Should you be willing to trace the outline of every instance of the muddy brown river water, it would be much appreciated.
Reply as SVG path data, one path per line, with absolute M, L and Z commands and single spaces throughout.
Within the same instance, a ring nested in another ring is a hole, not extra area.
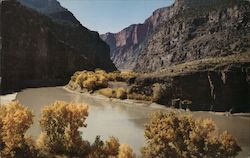
M 148 116 L 152 111 L 164 110 L 168 111 L 173 110 L 156 104 L 145 103 L 141 103 L 128 100 L 121 101 L 116 99 L 111 99 L 97 95 L 83 94 L 73 93 L 68 91 L 62 87 L 52 87 L 48 88 L 33 88 L 24 90 L 17 94 L 16 98 L 20 103 L 29 107 L 35 115 L 34 124 L 28 133 L 35 137 L 40 134 L 40 130 L 38 120 L 40 116 L 41 109 L 46 105 L 50 104 L 57 100 L 59 100 L 76 103 L 84 103 L 89 105 L 89 116 L 87 119 L 87 128 L 81 128 L 83 139 L 93 142 L 97 134 L 100 135 L 102 140 L 106 140 L 110 136 L 118 137 L 121 143 L 126 143 L 132 146 L 138 155 L 140 152 L 140 148 L 145 144 L 144 133 L 144 124 L 148 121 Z M 195 117 L 210 118 L 215 121 L 218 131 L 222 131 L 226 130 L 230 133 L 235 136 L 243 150 L 238 157 L 250 157 L 250 117 L 242 116 L 230 116 L 228 117 L 220 114 L 209 112 L 191 112 Z M 180 113 L 187 113 L 183 111 L 177 111 Z

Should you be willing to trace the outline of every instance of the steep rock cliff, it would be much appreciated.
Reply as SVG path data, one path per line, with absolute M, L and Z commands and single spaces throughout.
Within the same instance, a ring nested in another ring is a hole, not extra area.
M 250 2 L 242 0 L 236 1 L 232 0 L 224 1 L 217 1 L 217 2 L 205 0 L 200 1 L 194 0 L 189 0 L 179 4 L 178 3 L 171 7 L 183 8 L 177 12 L 177 14 L 161 23 L 146 41 L 139 51 L 140 53 L 137 59 L 135 70 L 138 71 L 150 72 L 159 70 L 168 66 L 189 61 L 200 59 L 207 57 L 215 57 L 246 52 L 250 52 Z
M 64 84 L 69 81 L 70 77 L 75 71 L 84 69 L 91 70 L 97 68 L 101 68 L 111 72 L 116 69 L 115 67 L 109 58 L 109 47 L 100 39 L 98 34 L 90 31 L 79 24 L 65 23 L 58 23 L 43 15 L 31 9 L 25 7 L 15 0 L 11 0 L 9 1 L 3 1 L 1 4 L 2 51 L 1 52 L 1 70 L 2 82 L 1 89 L 3 93 L 13 90 L 18 90 L 27 87 L 48 86 Z
M 133 25 L 116 34 L 108 33 L 101 36 L 103 40 L 107 42 L 110 46 L 112 59 L 118 68 L 123 69 L 133 69 L 136 71 L 148 72 L 157 71 L 172 65 L 211 56 L 223 56 L 238 53 L 246 52 L 250 50 L 250 2 L 245 0 L 176 0 L 172 6 L 159 9 L 148 19 L 143 24 Z
M 107 33 L 100 36 L 107 44 L 109 44 L 111 51 L 111 58 L 116 66 L 121 69 L 133 69 L 135 65 L 137 59 L 138 53 L 136 50 L 142 45 L 145 40 L 152 32 L 164 18 L 169 16 L 168 7 L 164 8 L 161 8 L 155 11 L 152 16 L 147 19 L 143 24 L 135 24 L 128 27 L 117 33 Z

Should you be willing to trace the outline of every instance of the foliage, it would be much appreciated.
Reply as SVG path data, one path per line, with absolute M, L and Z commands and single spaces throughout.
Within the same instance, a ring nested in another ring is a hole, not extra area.
M 86 127 L 85 121 L 88 115 L 88 106 L 81 104 L 77 105 L 60 101 L 54 102 L 54 104 L 44 107 L 40 121 L 40 125 L 42 130 L 42 132 L 39 138 L 38 143 L 39 148 L 44 149 L 50 153 L 55 154 L 62 154 L 70 156 L 81 156 L 86 155 L 89 147 L 89 143 L 82 140 L 80 134 L 81 133 L 77 130 L 81 127 Z
M 26 108 L 17 102 L 11 102 L 11 103 L 4 105 L 0 105 L 0 157 L 26 157 L 28 154 L 30 157 L 34 156 L 34 152 L 36 151 L 31 151 L 30 148 L 32 147 L 30 142 L 28 138 L 25 138 L 25 134 L 28 129 L 33 122 L 32 120 L 33 116 L 31 112 Z
M 129 93 L 127 96 L 128 99 L 141 100 L 148 101 L 152 101 L 152 97 L 151 96 L 143 95 L 145 94 L 133 93 Z
M 153 94 L 152 101 L 158 103 L 159 103 L 162 98 L 163 97 L 166 90 L 166 89 L 167 88 L 162 85 L 158 83 L 156 83 L 154 84 L 152 90 L 153 88 Z
M 120 75 L 123 80 L 123 81 L 127 81 L 132 78 L 138 77 L 139 74 L 132 71 L 124 71 L 120 73 Z
M 75 90 L 78 86 L 82 89 L 86 89 L 91 92 L 108 87 L 108 82 L 111 81 L 120 81 L 125 82 L 132 78 L 136 77 L 139 75 L 137 73 L 129 71 L 122 72 L 118 72 L 118 71 L 108 73 L 103 70 L 99 69 L 96 69 L 95 72 L 91 71 L 85 71 L 87 70 L 82 71 L 78 71 L 72 76 L 70 81 L 68 85 L 71 89 Z
M 40 121 L 42 131 L 36 142 L 30 137 L 24 135 L 32 123 L 32 114 L 28 109 L 16 102 L 12 102 L 8 104 L 0 106 L 0 157 L 21 158 L 62 157 L 75 158 L 79 157 L 96 158 L 135 158 L 136 156 L 131 147 L 125 144 L 120 144 L 118 139 L 114 137 L 110 137 L 107 141 L 103 142 L 98 135 L 93 145 L 83 140 L 80 135 L 79 128 L 86 127 L 85 121 L 88 115 L 88 106 L 81 104 L 80 105 L 58 101 L 48 106 L 44 107 Z M 215 134 L 215 125 L 213 121 L 208 119 L 195 119 L 189 115 L 178 115 L 174 113 L 169 113 L 157 112 L 152 115 L 149 123 L 145 125 L 145 136 L 148 144 L 142 150 L 142 155 L 146 158 L 156 157 L 163 158 L 167 157 L 190 158 L 196 158 L 200 157 L 209 158 L 226 158 L 236 156 L 241 150 L 233 136 L 225 132 L 219 135 Z
M 105 89 L 101 89 L 97 92 L 100 94 L 110 98 L 114 98 L 125 99 L 127 98 L 127 93 L 125 88 L 114 88 L 116 89 L 108 88 L 103 88 Z
M 97 90 L 101 88 L 106 88 L 108 85 L 108 80 L 107 73 L 105 71 L 101 70 L 97 70 L 96 72 L 88 71 L 77 72 L 71 77 L 71 81 L 70 81 L 69 85 L 72 89 L 76 89 L 73 87 L 76 87 L 75 84 L 79 86 L 82 89 L 87 89 L 89 91 L 93 91 Z
M 114 156 L 118 155 L 119 145 L 120 147 L 119 141 L 118 139 L 112 136 L 113 137 L 109 137 L 109 139 L 104 143 L 100 138 L 100 136 L 97 136 L 95 140 L 95 141 L 91 147 L 91 152 L 88 157 L 95 158 L 104 158 L 112 156 Z
M 123 144 L 119 147 L 119 151 L 118 158 L 135 158 L 136 157 L 134 153 L 133 154 L 133 150 L 129 145 L 125 144 Z
M 108 73 L 109 82 L 110 81 L 124 81 L 124 80 L 121 75 L 121 72 L 115 71 L 116 72 L 112 72 Z
M 116 91 L 116 98 L 122 99 L 126 99 L 127 97 L 127 93 L 125 88 L 118 88 Z
M 195 120 L 192 116 L 179 116 L 173 113 L 168 114 L 161 112 L 157 112 L 152 115 L 150 122 L 146 126 L 145 132 L 145 136 L 147 140 L 147 145 L 142 149 L 142 153 L 144 157 L 157 157 L 161 158 L 170 157 L 189 158 L 194 157 L 220 158 L 233 157 L 237 155 L 241 150 L 232 136 L 225 132 L 219 136 L 215 136 L 215 125 L 213 121 L 208 119 L 199 119 Z
M 97 92 L 100 94 L 110 98 L 115 98 L 116 97 L 116 93 L 113 89 L 109 88 L 103 88 L 105 89 L 101 89 Z

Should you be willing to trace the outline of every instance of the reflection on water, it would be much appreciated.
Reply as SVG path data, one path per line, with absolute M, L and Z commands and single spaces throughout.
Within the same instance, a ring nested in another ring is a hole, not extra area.
M 40 113 L 44 105 L 50 104 L 57 100 L 61 100 L 76 103 L 84 103 L 89 105 L 89 116 L 87 119 L 87 128 L 82 128 L 83 138 L 92 142 L 95 140 L 96 135 L 100 135 L 103 140 L 105 140 L 110 136 L 115 136 L 119 138 L 120 142 L 130 144 L 134 148 L 137 153 L 139 153 L 141 147 L 145 141 L 143 133 L 144 131 L 144 125 L 148 118 L 148 114 L 154 111 L 161 110 L 169 110 L 165 109 L 145 106 L 137 106 L 128 102 L 118 102 L 107 98 L 94 96 L 86 94 L 82 95 L 82 94 L 71 93 L 60 87 L 53 88 L 44 88 L 28 89 L 18 93 L 17 98 L 22 104 L 27 106 L 32 110 L 35 115 L 34 124 L 29 131 L 30 135 L 37 136 L 40 132 L 38 121 Z M 196 117 L 209 118 L 213 119 L 216 123 L 219 131 L 227 130 L 236 137 L 243 150 L 239 157 L 245 157 L 250 156 L 250 118 L 236 117 L 237 116 L 227 117 L 206 112 L 193 112 L 192 114 Z

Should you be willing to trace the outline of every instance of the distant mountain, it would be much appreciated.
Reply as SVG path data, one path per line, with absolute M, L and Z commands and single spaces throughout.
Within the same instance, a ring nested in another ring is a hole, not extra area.
M 71 75 L 76 71 L 85 69 L 88 70 L 92 70 L 99 68 L 109 71 L 117 70 L 116 69 L 109 56 L 109 48 L 107 44 L 101 40 L 98 33 L 90 31 L 79 23 L 73 22 L 75 18 L 69 20 L 63 16 L 61 16 L 61 20 L 45 15 L 26 7 L 14 0 L 10 0 L 1 2 L 1 35 L 2 39 L 1 64 L 1 70 L 2 84 L 1 88 L 2 92 L 7 92 L 12 90 L 16 90 L 27 87 L 32 87 L 58 85 L 62 85 L 69 81 Z M 54 11 L 66 10 L 59 7 L 58 3 L 55 3 L 56 9 L 41 9 L 42 11 L 46 10 L 46 13 L 55 13 Z M 44 4 L 42 3 L 35 3 L 38 2 L 45 2 L 45 0 L 36 0 L 33 4 Z M 52 3 L 57 1 L 48 1 Z M 67 14 L 71 14 L 67 10 Z
M 101 35 L 101 38 L 108 43 L 111 49 L 111 57 L 117 67 L 121 69 L 132 69 L 136 71 L 150 72 L 160 70 L 169 66 L 207 57 L 211 57 L 224 56 L 232 54 L 250 52 L 250 2 L 245 0 L 176 0 L 174 4 L 169 7 L 162 8 L 154 12 L 152 16 L 147 19 L 143 24 L 132 25 L 117 33 L 106 33 L 105 35 Z

